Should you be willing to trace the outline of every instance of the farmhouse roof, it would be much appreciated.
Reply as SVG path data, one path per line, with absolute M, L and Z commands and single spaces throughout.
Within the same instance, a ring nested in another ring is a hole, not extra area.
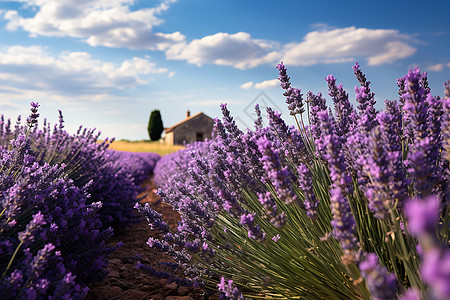
M 198 116 L 202 115 L 212 120 L 212 118 L 211 118 L 202 112 L 200 112 L 196 114 L 188 117 L 184 119 L 184 120 L 177 123 L 171 127 L 167 129 L 165 129 L 165 132 L 168 133 L 172 131 L 177 127 L 187 122 L 188 122 L 193 119 L 198 117 Z

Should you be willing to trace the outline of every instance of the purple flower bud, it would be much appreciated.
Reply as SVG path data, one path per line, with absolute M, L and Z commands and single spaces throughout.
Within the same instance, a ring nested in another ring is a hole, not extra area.
M 307 212 L 308 217 L 314 220 L 316 220 L 318 216 L 317 211 L 319 203 L 315 195 L 314 188 L 312 182 L 312 175 L 308 167 L 304 163 L 300 163 L 298 167 L 298 177 L 299 185 L 302 189 L 304 194 L 304 205 Z
M 272 238 L 273 241 L 276 242 L 281 238 L 279 234 L 278 234 L 273 237 Z
M 431 288 L 431 292 L 435 299 L 450 299 L 450 250 L 447 246 L 447 248 L 435 248 L 428 251 L 423 255 L 423 259 L 420 271 L 424 282 L 426 282 Z
M 301 114 L 305 111 L 303 105 L 303 101 L 301 91 L 300 89 L 292 88 L 291 86 L 290 79 L 287 75 L 285 66 L 282 62 L 276 66 L 279 71 L 279 75 L 278 79 L 279 79 L 281 83 L 280 85 L 285 91 L 283 95 L 286 97 L 286 102 L 291 115 Z
M 434 234 L 439 217 L 439 201 L 436 197 L 432 195 L 422 200 L 417 199 L 409 201 L 406 205 L 405 209 L 405 213 L 408 219 L 408 230 L 413 234 L 420 237 L 421 236 L 430 234 Z
M 417 290 L 413 288 L 410 288 L 401 296 L 400 300 L 422 300 L 422 299 L 420 291 Z
M 292 187 L 291 180 L 293 176 L 290 172 L 287 167 L 282 168 L 279 158 L 279 150 L 275 148 L 270 140 L 265 137 L 261 137 L 257 142 L 258 148 L 262 156 L 261 162 L 262 160 L 263 167 L 266 172 L 267 176 L 270 181 L 274 186 L 280 199 L 287 204 L 297 201 L 297 196 L 295 192 Z
M 39 277 L 45 274 L 42 274 L 44 270 L 44 267 L 47 262 L 47 261 L 52 254 L 55 249 L 54 245 L 50 243 L 48 243 L 43 248 L 39 250 L 36 256 L 35 256 L 31 265 L 32 271 L 36 277 Z
M 18 236 L 19 240 L 25 245 L 28 245 L 34 242 L 36 233 L 42 226 L 46 224 L 45 220 L 44 219 L 44 215 L 39 211 L 37 214 L 33 215 L 33 219 L 31 221 L 26 227 L 24 231 L 19 233 Z
M 328 85 L 329 93 L 333 100 L 336 114 L 337 124 L 337 129 L 336 133 L 340 136 L 344 136 L 348 133 L 352 131 L 356 125 L 357 121 L 357 115 L 355 111 L 348 98 L 348 94 L 346 92 L 343 88 L 342 84 L 336 87 L 336 80 L 332 75 L 328 75 L 325 79 Z
M 362 275 L 366 280 L 368 288 L 374 300 L 387 300 L 394 299 L 396 294 L 396 279 L 394 274 L 390 274 L 385 267 L 378 265 L 378 258 L 375 253 L 371 253 L 367 255 L 366 260 L 361 262 L 359 266 L 361 271 Z
M 244 299 L 242 294 L 233 283 L 233 280 L 227 280 L 223 277 L 222 276 L 220 282 L 217 286 L 219 291 L 221 292 L 229 299 L 237 300 Z
M 34 102 L 31 102 L 31 109 L 30 107 L 31 113 L 27 119 L 27 124 L 30 128 L 34 126 L 37 122 L 37 118 L 39 117 L 38 110 L 39 104 Z

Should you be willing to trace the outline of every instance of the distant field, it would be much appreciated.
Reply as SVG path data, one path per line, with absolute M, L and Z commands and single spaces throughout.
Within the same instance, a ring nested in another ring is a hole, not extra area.
M 139 152 L 148 152 L 157 153 L 162 156 L 171 153 L 178 151 L 176 150 L 184 149 L 184 146 L 170 146 L 163 144 L 158 141 L 125 141 L 121 140 L 119 141 L 115 141 L 111 144 L 109 148 L 120 151 Z

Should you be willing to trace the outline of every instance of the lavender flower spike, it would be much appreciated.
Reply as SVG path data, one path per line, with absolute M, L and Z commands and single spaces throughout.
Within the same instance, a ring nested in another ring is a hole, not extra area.
M 305 110 L 303 106 L 303 100 L 302 95 L 300 89 L 292 88 L 291 86 L 290 79 L 287 75 L 286 71 L 286 67 L 284 66 L 283 61 L 275 67 L 279 70 L 279 76 L 278 78 L 281 82 L 280 86 L 286 91 L 282 94 L 286 97 L 286 102 L 290 111 L 290 115 L 302 114 Z
M 37 122 L 37 118 L 39 117 L 38 110 L 39 104 L 34 102 L 31 102 L 31 109 L 30 107 L 31 113 L 27 119 L 27 124 L 30 128 L 34 126 Z
M 305 208 L 307 212 L 308 217 L 315 221 L 318 217 L 317 211 L 319 203 L 315 195 L 314 189 L 312 183 L 312 175 L 309 169 L 304 163 L 300 163 L 298 167 L 298 178 L 299 184 L 302 189 L 304 193 L 304 202 Z
M 333 227 L 333 236 L 339 243 L 344 252 L 343 261 L 357 261 L 359 258 L 355 250 L 358 248 L 358 242 L 355 236 L 356 228 L 356 223 L 351 210 L 347 197 L 353 193 L 352 180 L 347 171 L 347 166 L 345 162 L 341 139 L 336 133 L 333 121 L 330 117 L 327 111 L 318 112 L 318 117 L 321 123 L 321 129 L 323 137 L 318 143 L 319 150 L 325 152 L 324 159 L 328 162 L 330 171 L 330 176 L 332 183 L 330 190 L 330 204 L 333 217 L 332 223 Z
M 437 196 L 432 195 L 422 199 L 415 199 L 406 204 L 405 211 L 408 221 L 408 228 L 410 232 L 418 237 L 421 246 L 423 250 L 422 259 L 422 264 L 420 270 L 423 281 L 429 285 L 432 298 L 440 300 L 450 299 L 450 250 L 446 244 L 441 243 L 436 234 L 436 230 L 438 225 L 439 215 L 439 206 L 440 202 Z
M 360 263 L 359 267 L 361 271 L 362 275 L 366 280 L 368 288 L 374 300 L 389 300 L 395 298 L 396 290 L 396 279 L 394 274 L 389 274 L 386 268 L 379 265 L 377 256 L 374 252 L 367 255 L 366 260 Z
M 33 217 L 32 221 L 28 224 L 27 223 L 26 229 L 18 234 L 18 237 L 21 242 L 26 245 L 33 243 L 35 236 L 34 236 L 37 230 L 42 226 L 46 224 L 46 223 L 44 219 L 44 215 L 39 211 L 37 214 L 33 215 Z
M 433 299 L 443 300 L 450 299 L 450 250 L 448 247 L 444 249 L 440 248 L 436 248 L 431 250 L 424 253 L 423 258 L 422 265 L 420 269 L 423 281 L 429 285 L 431 289 L 431 294 L 433 295 Z
M 217 285 L 220 292 L 224 293 L 225 297 L 227 297 L 227 299 L 231 299 L 236 300 L 244 299 L 242 294 L 238 289 L 233 283 L 233 280 L 227 280 L 226 281 L 224 277 L 221 277 L 220 283 Z
M 435 229 L 439 218 L 439 214 L 438 210 L 439 206 L 439 202 L 437 198 L 433 196 L 429 196 L 423 201 L 419 200 L 411 201 L 407 203 L 405 212 L 408 219 L 408 228 L 409 232 L 415 235 L 420 237 L 426 235 L 434 235 Z

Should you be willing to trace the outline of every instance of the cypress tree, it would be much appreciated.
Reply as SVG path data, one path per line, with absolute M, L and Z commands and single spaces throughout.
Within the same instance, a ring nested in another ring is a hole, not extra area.
M 164 129 L 161 117 L 161 115 L 159 110 L 153 110 L 151 113 L 148 126 L 148 131 L 150 139 L 150 140 L 154 141 L 159 140 Z

